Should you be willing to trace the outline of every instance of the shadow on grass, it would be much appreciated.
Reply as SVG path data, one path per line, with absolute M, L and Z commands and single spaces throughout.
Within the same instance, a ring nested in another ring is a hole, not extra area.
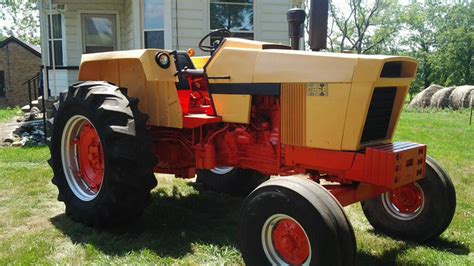
M 111 228 L 99 231 L 74 222 L 64 214 L 51 218 L 53 224 L 75 243 L 89 244 L 108 255 L 124 255 L 130 252 L 147 249 L 162 257 L 180 258 L 191 252 L 192 244 L 197 243 L 219 247 L 228 246 L 237 248 L 237 231 L 238 215 L 242 199 L 230 197 L 209 192 L 194 193 L 183 197 L 175 186 L 171 196 L 161 188 L 152 194 L 152 203 L 145 211 L 142 217 L 133 223 L 126 226 Z
M 471 252 L 468 246 L 460 242 L 450 240 L 443 238 L 439 238 L 432 241 L 421 244 L 412 242 L 404 241 L 395 248 L 389 249 L 382 253 L 376 256 L 367 252 L 366 250 L 358 250 L 357 265 L 397 265 L 396 258 L 402 253 L 410 249 L 418 247 L 424 247 L 432 249 L 443 252 L 446 252 L 458 255 L 467 255 Z M 385 236 L 378 233 L 373 229 L 368 231 L 374 235 L 381 236 Z
M 119 256 L 147 249 L 162 257 L 181 258 L 192 252 L 192 244 L 196 243 L 220 247 L 224 246 L 238 248 L 237 241 L 238 215 L 243 199 L 231 197 L 224 195 L 209 192 L 193 193 L 184 196 L 177 187 L 173 187 L 171 194 L 167 189 L 160 188 L 152 194 L 153 199 L 152 203 L 145 211 L 142 217 L 130 225 L 119 227 L 109 228 L 99 231 L 74 222 L 63 214 L 50 218 L 53 224 L 75 243 L 92 245 L 96 249 L 108 255 L 115 255 Z M 403 242 L 395 248 L 389 249 L 380 254 L 374 255 L 365 250 L 359 250 L 357 256 L 357 265 L 395 265 L 398 254 L 420 245 L 415 243 Z M 461 243 L 440 238 L 423 246 L 445 252 L 464 255 L 470 254 L 469 247 Z M 195 184 L 186 183 L 190 190 L 194 190 Z M 371 233 L 378 234 L 372 229 Z

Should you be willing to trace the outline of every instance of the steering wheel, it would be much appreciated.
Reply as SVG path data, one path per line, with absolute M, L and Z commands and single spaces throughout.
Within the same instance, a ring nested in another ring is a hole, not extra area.
M 220 29 L 219 29 L 211 31 L 210 33 L 203 37 L 199 43 L 199 47 L 202 51 L 207 52 L 213 53 L 217 48 L 222 41 L 227 37 L 231 37 L 231 32 L 228 30 L 224 28 Z M 202 43 L 212 36 L 218 35 L 221 38 L 217 41 L 210 45 L 205 45 Z

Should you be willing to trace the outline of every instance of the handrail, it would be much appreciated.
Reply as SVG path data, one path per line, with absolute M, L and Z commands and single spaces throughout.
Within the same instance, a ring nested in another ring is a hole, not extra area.
M 23 85 L 28 84 L 26 83 L 30 82 L 35 79 L 39 79 L 39 73 L 40 75 L 39 71 L 36 75 L 23 83 L 21 84 Z
M 22 83 L 22 85 L 28 84 L 29 101 L 30 111 L 31 109 L 32 99 L 32 95 L 31 90 L 33 89 L 34 98 L 37 99 L 37 89 L 41 87 L 43 91 L 42 92 L 42 111 L 43 117 L 44 137 L 44 142 L 46 145 L 47 141 L 47 127 L 46 120 L 45 99 L 45 90 L 44 86 L 40 86 L 40 72 L 38 72 L 35 76 Z
M 29 106 L 30 104 L 31 106 L 32 99 L 33 101 L 31 90 L 33 89 L 34 100 L 35 99 L 37 99 L 37 90 L 40 84 L 39 85 L 39 81 L 40 73 L 38 72 L 35 76 L 22 83 L 22 85 L 28 84 Z

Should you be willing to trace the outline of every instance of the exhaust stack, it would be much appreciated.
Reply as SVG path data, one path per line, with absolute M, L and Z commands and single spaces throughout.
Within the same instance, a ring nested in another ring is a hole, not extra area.
M 327 48 L 327 36 L 328 20 L 329 0 L 311 0 L 310 12 L 310 19 L 309 42 L 311 50 L 315 51 L 319 51 Z

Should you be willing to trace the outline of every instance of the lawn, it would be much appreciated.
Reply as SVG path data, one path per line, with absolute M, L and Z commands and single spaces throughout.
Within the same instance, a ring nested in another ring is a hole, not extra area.
M 183 264 L 187 265 L 206 264 L 242 264 L 236 238 L 238 211 L 242 200 L 208 192 L 198 192 L 192 183 L 165 175 L 158 175 L 159 185 L 153 192 L 153 202 L 140 219 L 127 227 L 98 231 L 73 222 L 64 215 L 64 206 L 56 200 L 57 189 L 50 183 L 51 171 L 46 162 L 49 155 L 48 148 L 0 148 L 0 264 L 89 264 Z M 468 112 L 413 113 L 405 112 L 402 117 L 396 139 L 426 143 L 429 147 L 429 154 L 436 158 L 451 173 L 457 192 L 458 205 L 453 223 L 438 241 L 424 245 L 418 245 L 375 234 L 363 215 L 358 204 L 346 208 L 354 227 L 358 245 L 358 265 L 423 264 L 438 264 L 465 265 L 474 264 L 474 127 L 468 124 L 469 117 Z
M 6 121 L 18 115 L 20 110 L 19 108 L 8 108 L 6 109 L 0 109 L 0 122 Z

